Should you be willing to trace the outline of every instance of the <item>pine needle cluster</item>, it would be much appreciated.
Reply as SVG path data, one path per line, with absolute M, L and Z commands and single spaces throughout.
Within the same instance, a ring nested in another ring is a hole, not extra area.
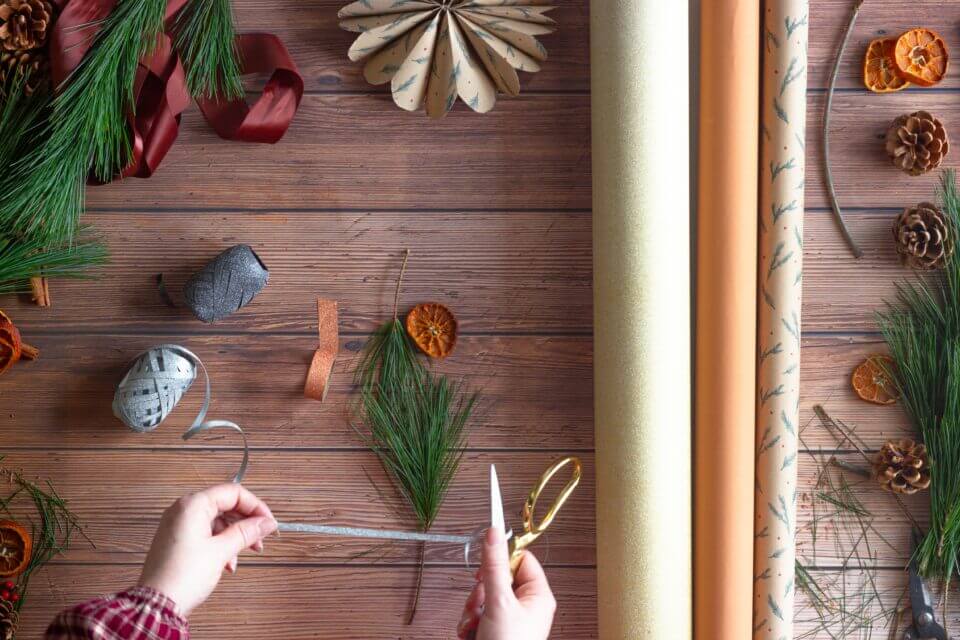
M 241 79 L 239 58 L 235 43 L 235 31 L 230 0 L 193 0 L 182 9 L 175 23 L 175 44 L 185 66 L 188 86 L 194 97 L 212 99 L 239 99 L 245 94 Z
M 916 554 L 922 575 L 949 581 L 956 567 L 960 548 L 960 257 L 955 254 L 948 262 L 943 279 L 923 279 L 899 285 L 895 303 L 878 315 L 878 322 L 895 363 L 895 370 L 890 372 L 900 391 L 902 404 L 927 448 L 931 461 L 930 526 Z M 942 174 L 940 197 L 944 212 L 952 222 L 954 232 L 960 229 L 960 199 L 954 170 Z

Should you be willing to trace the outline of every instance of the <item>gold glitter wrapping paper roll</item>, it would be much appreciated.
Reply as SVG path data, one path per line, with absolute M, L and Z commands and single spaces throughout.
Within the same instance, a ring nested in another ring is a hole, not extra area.
M 691 635 L 691 585 L 690 298 L 688 10 L 686 2 L 655 0 L 607 0 L 591 4 L 591 28 L 595 386 L 598 599 L 599 637 L 608 640 L 648 638 L 688 639 Z
M 752 636 L 753 548 L 757 293 L 760 10 L 760 0 L 702 0 L 701 7 L 698 186 L 694 432 L 694 627 L 697 640 L 743 640 Z
M 754 595 L 754 640 L 776 640 L 793 637 L 796 501 L 800 374 L 800 323 L 801 313 L 805 153 L 807 38 L 808 0 L 766 0 L 764 10 L 763 77 L 761 107 L 760 215 L 757 356 L 756 486 L 755 490 Z

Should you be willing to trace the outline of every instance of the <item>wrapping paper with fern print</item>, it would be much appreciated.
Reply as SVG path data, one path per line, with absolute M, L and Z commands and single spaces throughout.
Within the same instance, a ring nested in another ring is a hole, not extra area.
M 762 67 L 759 265 L 757 416 L 754 569 L 754 640 L 789 640 L 793 635 L 798 432 L 800 390 L 801 312 L 807 70 L 808 0 L 766 0 L 764 8 Z

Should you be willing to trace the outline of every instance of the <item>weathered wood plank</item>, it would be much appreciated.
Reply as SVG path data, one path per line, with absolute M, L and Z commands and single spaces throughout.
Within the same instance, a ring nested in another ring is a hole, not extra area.
M 843 207 L 880 208 L 914 206 L 921 201 L 934 199 L 940 172 L 934 171 L 922 176 L 912 177 L 893 166 L 884 149 L 884 137 L 889 126 L 897 116 L 919 110 L 927 110 L 941 119 L 949 131 L 952 124 L 960 122 L 960 107 L 956 95 L 942 92 L 902 93 L 880 96 L 855 93 L 837 95 L 834 100 L 831 130 L 832 167 L 839 201 Z M 823 95 L 811 95 L 808 101 L 806 207 L 825 208 L 829 206 L 822 178 L 821 154 L 822 108 Z M 948 155 L 945 166 L 953 166 L 955 158 Z
M 343 332 L 373 331 L 390 315 L 403 249 L 413 252 L 404 281 L 402 301 L 406 306 L 432 299 L 449 305 L 457 315 L 463 332 L 590 332 L 592 324 L 591 218 L 585 213 L 307 213 L 142 213 L 89 214 L 85 217 L 103 236 L 113 255 L 99 281 L 57 281 L 52 286 L 54 305 L 42 310 L 28 300 L 4 302 L 4 308 L 26 332 L 44 330 L 72 332 L 86 330 L 188 332 L 253 331 L 316 332 L 316 297 L 340 300 L 340 325 Z M 197 321 L 183 305 L 182 286 L 186 279 L 223 249 L 239 242 L 251 245 L 270 270 L 270 283 L 249 307 L 211 326 Z M 181 307 L 173 310 L 161 300 L 154 277 L 163 272 L 166 288 Z
M 317 447 L 349 448 L 362 446 L 347 420 L 353 401 L 352 374 L 364 339 L 343 339 L 328 398 L 323 404 L 303 398 L 303 383 L 316 343 L 316 337 L 248 335 L 216 337 L 92 335 L 31 336 L 42 355 L 36 362 L 21 364 L 4 376 L 0 402 L 0 422 L 4 435 L 4 447 L 95 448 L 180 447 L 179 437 L 198 411 L 204 393 L 198 381 L 161 428 L 145 437 L 131 432 L 111 415 L 113 391 L 132 359 L 149 347 L 171 341 L 183 344 L 202 357 L 212 377 L 213 401 L 209 416 L 235 420 L 247 430 L 251 445 L 258 448 Z M 469 446 L 489 448 L 593 449 L 591 340 L 587 338 L 519 337 L 462 338 L 452 356 L 434 366 L 434 370 L 462 379 L 482 394 L 469 434 Z
M 856 432 L 871 449 L 876 450 L 887 440 L 910 435 L 912 431 L 907 417 L 900 406 L 881 406 L 862 401 L 853 390 L 849 381 L 854 368 L 871 354 L 888 352 L 881 337 L 818 336 L 804 338 L 801 359 L 801 424 L 806 426 L 801 437 L 807 449 L 853 449 L 847 444 L 841 444 L 822 427 L 812 411 L 813 405 L 822 404 L 831 416 L 855 428 Z
M 369 85 L 362 77 L 362 64 L 349 62 L 347 52 L 356 35 L 341 30 L 337 25 L 337 10 L 347 4 L 348 0 L 316 0 L 308 4 L 296 2 L 265 3 L 254 0 L 233 0 L 238 31 L 266 31 L 274 33 L 282 38 L 303 75 L 307 91 L 324 91 L 384 93 L 388 88 Z M 549 59 L 537 74 L 520 74 L 524 92 L 541 91 L 589 91 L 589 52 L 588 43 L 589 21 L 588 0 L 557 0 L 552 3 L 557 8 L 550 15 L 558 22 L 556 33 L 541 37 L 541 41 L 549 52 Z
M 480 208 L 587 209 L 591 206 L 589 95 L 532 95 L 500 103 L 493 112 L 482 117 L 458 109 L 440 122 L 398 110 L 388 96 L 305 95 L 299 113 L 284 139 L 276 145 L 242 144 L 220 140 L 202 120 L 195 106 L 185 114 L 179 138 L 158 172 L 148 180 L 128 180 L 88 189 L 88 207 L 139 208 L 240 208 L 256 210 L 278 208 L 371 209 L 449 209 Z
M 830 212 L 809 212 L 805 215 L 803 330 L 808 331 L 836 331 L 874 332 L 878 331 L 874 313 L 885 309 L 885 300 L 894 300 L 896 283 L 909 281 L 920 277 L 919 273 L 901 265 L 897 256 L 891 230 L 897 212 L 870 211 L 866 212 L 847 212 L 844 216 L 848 226 L 863 250 L 863 258 L 855 259 L 847 247 Z
M 907 4 L 896 0 L 871 0 L 862 7 L 842 64 L 837 86 L 843 88 L 857 88 L 866 92 L 863 82 L 862 63 L 867 46 L 872 39 L 897 36 L 907 29 L 922 26 L 936 30 L 946 39 L 952 54 L 954 46 L 960 44 L 956 39 L 956 27 L 950 12 L 945 12 L 943 2 L 936 0 L 916 0 Z M 853 5 L 853 0 L 812 0 L 810 4 L 809 58 L 810 88 L 826 88 L 839 44 Z M 947 78 L 937 88 L 960 88 L 960 72 L 955 65 L 950 65 Z M 921 88 L 907 89 L 913 94 L 912 98 L 918 102 L 927 99 Z M 876 100 L 883 102 L 886 96 L 875 96 Z
M 466 598 L 474 582 L 471 570 L 450 568 L 429 568 L 425 573 L 420 607 L 413 626 L 405 626 L 415 579 L 415 567 L 329 567 L 311 568 L 242 566 L 237 575 L 225 577 L 211 599 L 194 613 L 190 621 L 194 638 L 229 638 L 237 640 L 280 638 L 287 640 L 447 640 L 453 636 Z M 20 638 L 41 638 L 48 623 L 61 608 L 134 584 L 139 573 L 139 567 L 52 566 L 38 574 L 33 583 L 29 602 L 23 612 Z M 551 639 L 558 640 L 585 640 L 596 637 L 596 609 L 595 572 L 592 568 L 548 568 L 548 574 L 559 605 Z
M 23 468 L 26 475 L 42 474 L 50 480 L 81 520 L 96 549 L 79 540 L 64 560 L 76 563 L 141 563 L 163 511 L 180 496 L 229 479 L 239 461 L 239 451 L 174 450 L 115 451 L 10 452 L 3 463 L 6 468 Z M 377 459 L 368 452 L 254 452 L 244 484 L 267 502 L 280 521 L 397 529 L 416 528 L 406 505 L 392 489 Z M 489 524 L 489 464 L 497 464 L 509 527 L 522 528 L 520 511 L 527 494 L 557 454 L 541 453 L 468 452 L 433 529 L 436 533 L 469 534 Z M 394 544 L 385 548 L 383 542 L 287 533 L 269 540 L 263 555 L 245 557 L 244 564 L 329 564 L 417 564 L 417 545 Z M 534 551 L 547 564 L 592 566 L 595 562 L 593 454 L 580 454 L 584 464 L 584 480 Z M 463 565 L 463 549 L 454 545 L 427 546 L 427 562 Z M 30 513 L 28 503 L 17 504 L 17 514 Z M 548 506 L 554 494 L 544 494 L 544 509 Z

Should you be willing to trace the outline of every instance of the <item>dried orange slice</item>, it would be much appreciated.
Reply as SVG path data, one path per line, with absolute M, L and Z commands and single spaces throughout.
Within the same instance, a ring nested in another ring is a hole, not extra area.
M 865 86 L 872 92 L 883 93 L 899 91 L 908 87 L 910 83 L 899 75 L 894 59 L 894 50 L 897 39 L 893 38 L 872 40 L 866 51 L 863 68 Z
M 406 328 L 409 335 L 421 350 L 429 356 L 437 358 L 444 358 L 452 352 L 456 343 L 458 324 L 456 318 L 448 308 L 438 303 L 426 303 L 418 305 L 411 310 L 406 319 Z
M 0 578 L 12 578 L 21 574 L 27 567 L 30 561 L 32 550 L 32 538 L 25 528 L 13 521 L 7 520 L 0 520 Z
M 916 28 L 903 33 L 896 41 L 894 48 L 894 61 L 901 76 L 905 79 L 918 85 L 928 87 L 938 84 L 946 75 L 948 64 L 948 56 L 947 47 L 943 39 L 934 31 L 923 28 Z
M 894 360 L 887 355 L 872 355 L 856 368 L 852 374 L 851 383 L 858 396 L 863 400 L 877 404 L 888 405 L 895 403 L 899 396 L 894 382 L 886 372 L 894 370 Z

